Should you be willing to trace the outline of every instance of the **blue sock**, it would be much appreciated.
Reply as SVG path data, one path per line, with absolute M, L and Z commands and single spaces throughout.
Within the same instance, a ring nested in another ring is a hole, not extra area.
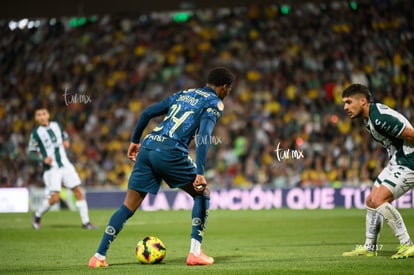
M 122 229 L 125 222 L 135 213 L 130 210 L 124 205 L 122 205 L 112 216 L 110 219 L 100 243 L 97 252 L 98 253 L 104 256 L 105 256 L 110 245 Z
M 205 196 L 196 196 L 194 199 L 194 203 L 192 211 L 192 230 L 191 237 L 197 240 L 201 243 L 203 238 L 204 233 L 207 221 L 208 215 L 209 204 L 210 198 Z

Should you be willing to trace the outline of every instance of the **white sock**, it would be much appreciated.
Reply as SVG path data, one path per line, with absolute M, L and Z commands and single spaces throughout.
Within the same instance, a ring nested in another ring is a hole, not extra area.
M 106 256 L 104 256 L 98 253 L 94 253 L 96 254 L 94 256 L 98 258 L 98 260 L 100 260 L 101 261 L 106 259 Z
M 90 221 L 88 213 L 88 206 L 86 200 L 82 200 L 80 201 L 76 201 L 76 205 L 79 211 L 82 223 L 82 224 L 86 224 Z
M 376 251 L 377 249 L 377 244 L 378 242 L 381 229 L 382 229 L 383 219 L 380 213 L 378 213 L 375 209 L 367 207 L 366 220 L 366 233 L 365 248 L 370 251 Z
M 409 235 L 402 217 L 397 209 L 393 207 L 390 203 L 387 202 L 378 207 L 377 210 L 384 218 L 387 223 L 396 237 L 400 240 L 400 244 L 412 244 L 412 242 Z
M 192 238 L 191 241 L 191 243 L 190 252 L 194 254 L 195 256 L 199 256 L 201 251 L 201 243 L 197 240 Z
M 36 212 L 35 211 L 35 216 L 41 218 L 43 214 L 49 210 L 51 206 L 49 203 L 49 199 L 47 198 L 43 200 L 40 206 Z

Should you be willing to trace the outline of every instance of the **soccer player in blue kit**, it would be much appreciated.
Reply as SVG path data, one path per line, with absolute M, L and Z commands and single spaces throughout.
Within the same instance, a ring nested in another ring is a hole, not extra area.
M 180 188 L 193 197 L 194 201 L 192 212 L 192 226 L 190 251 L 186 261 L 187 265 L 209 265 L 214 263 L 214 259 L 204 254 L 201 247 L 207 219 L 209 206 L 209 192 L 204 174 L 205 162 L 213 129 L 216 123 L 222 115 L 224 109 L 223 100 L 231 91 L 234 76 L 231 71 L 223 67 L 217 67 L 208 72 L 206 86 L 194 89 L 182 90 L 147 108 L 143 111 L 133 133 L 127 154 L 130 159 L 135 162 L 128 184 L 128 190 L 123 204 L 111 217 L 95 254 L 89 261 L 89 268 L 107 267 L 106 256 L 108 248 L 122 229 L 124 224 L 135 212 L 141 204 L 147 193 L 157 194 L 163 179 L 172 188 Z M 161 115 L 166 115 L 160 124 L 141 140 L 142 133 L 151 119 Z M 194 163 L 188 155 L 189 151 L 189 145 L 193 138 L 196 138 L 196 162 Z

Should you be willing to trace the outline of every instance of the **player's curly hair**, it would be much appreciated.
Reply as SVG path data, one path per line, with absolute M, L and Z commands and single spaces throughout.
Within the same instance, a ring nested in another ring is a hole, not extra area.
M 372 102 L 373 101 L 371 92 L 370 92 L 369 88 L 364 85 L 360 84 L 352 84 L 346 88 L 342 93 L 342 98 L 356 95 L 360 95 L 364 96 L 367 100 L 368 102 Z
M 207 77 L 207 82 L 208 84 L 212 84 L 216 86 L 229 85 L 231 85 L 234 79 L 234 75 L 233 74 L 229 69 L 222 67 L 217 67 L 210 70 Z

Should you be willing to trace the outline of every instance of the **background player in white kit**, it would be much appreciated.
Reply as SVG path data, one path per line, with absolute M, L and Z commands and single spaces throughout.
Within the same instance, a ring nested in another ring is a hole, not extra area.
M 394 234 L 398 239 L 400 243 L 398 250 L 391 258 L 396 259 L 408 258 L 414 256 L 414 246 L 401 215 L 397 209 L 390 203 L 399 198 L 414 187 L 414 131 L 413 127 L 407 119 L 403 115 L 387 106 L 380 103 L 373 103 L 371 94 L 367 86 L 357 84 L 353 84 L 344 90 L 342 96 L 344 104 L 344 110 L 349 117 L 353 118 L 362 118 L 368 131 L 370 132 L 371 136 L 387 150 L 389 157 L 389 162 L 375 180 L 370 193 L 366 201 L 367 210 L 366 219 L 366 240 L 364 246 L 358 247 L 352 251 L 343 253 L 343 256 L 377 256 L 377 243 L 382 224 L 384 218 Z
M 79 210 L 82 223 L 82 228 L 87 229 L 96 229 L 97 227 L 90 223 L 88 211 L 88 206 L 81 188 L 81 180 L 73 165 L 68 158 L 65 150 L 70 146 L 67 133 L 62 128 L 59 123 L 50 120 L 50 115 L 48 111 L 44 106 L 35 108 L 35 120 L 38 124 L 31 134 L 28 148 L 29 158 L 33 160 L 39 160 L 43 162 L 44 171 L 43 176 L 45 187 L 45 192 L 46 196 L 33 216 L 32 224 L 35 229 L 39 229 L 42 215 L 49 210 L 52 205 L 60 201 L 60 194 L 62 186 L 71 189 L 76 199 L 76 206 Z

